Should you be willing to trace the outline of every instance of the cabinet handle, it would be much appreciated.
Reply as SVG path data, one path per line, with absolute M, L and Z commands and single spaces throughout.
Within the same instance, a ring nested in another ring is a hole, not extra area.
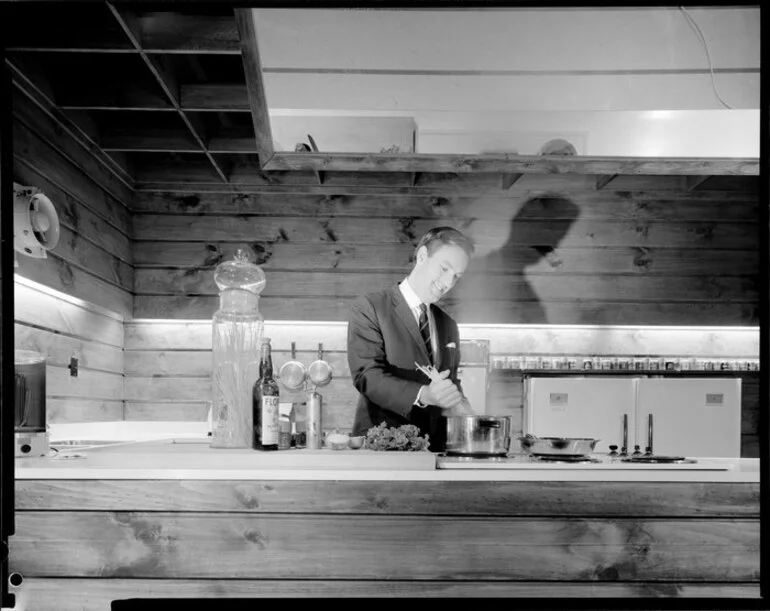
M 501 425 L 500 421 L 494 420 L 479 420 L 478 422 L 480 427 L 489 428 L 499 428 L 502 426 Z

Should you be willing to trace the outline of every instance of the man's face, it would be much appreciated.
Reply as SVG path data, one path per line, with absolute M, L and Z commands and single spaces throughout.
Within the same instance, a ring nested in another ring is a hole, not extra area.
M 436 302 L 452 288 L 464 273 L 469 263 L 469 258 L 465 251 L 459 246 L 453 245 L 441 245 L 430 256 L 425 245 L 417 251 L 417 260 L 411 276 L 410 285 L 423 302 L 430 304 Z

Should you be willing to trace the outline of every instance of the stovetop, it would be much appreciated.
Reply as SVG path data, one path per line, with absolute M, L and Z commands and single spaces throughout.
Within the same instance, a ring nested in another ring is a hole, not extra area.
M 545 459 L 526 454 L 518 454 L 512 453 L 505 456 L 482 457 L 439 455 L 437 459 L 437 465 L 439 469 L 593 469 L 650 470 L 730 470 L 729 464 L 704 460 L 697 460 L 688 458 L 675 462 L 655 462 L 651 456 L 646 460 L 630 460 L 615 456 L 611 457 L 607 454 L 592 454 L 586 457 L 561 457 L 557 459 Z

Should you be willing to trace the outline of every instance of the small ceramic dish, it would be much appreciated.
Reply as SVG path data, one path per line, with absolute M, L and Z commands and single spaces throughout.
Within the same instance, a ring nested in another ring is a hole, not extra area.
M 349 447 L 353 449 L 360 449 L 363 445 L 365 440 L 364 436 L 349 437 Z

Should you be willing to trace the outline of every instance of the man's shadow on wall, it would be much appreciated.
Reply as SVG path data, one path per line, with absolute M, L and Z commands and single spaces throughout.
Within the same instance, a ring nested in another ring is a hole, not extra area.
M 528 199 L 511 220 L 508 239 L 503 246 L 482 257 L 473 258 L 453 300 L 457 318 L 464 323 L 534 324 L 550 322 L 540 298 L 526 276 L 526 269 L 544 261 L 557 270 L 564 263 L 555 251 L 573 224 L 579 217 L 580 209 L 572 200 L 559 195 L 543 195 Z M 559 282 L 560 278 L 555 276 L 550 282 Z

